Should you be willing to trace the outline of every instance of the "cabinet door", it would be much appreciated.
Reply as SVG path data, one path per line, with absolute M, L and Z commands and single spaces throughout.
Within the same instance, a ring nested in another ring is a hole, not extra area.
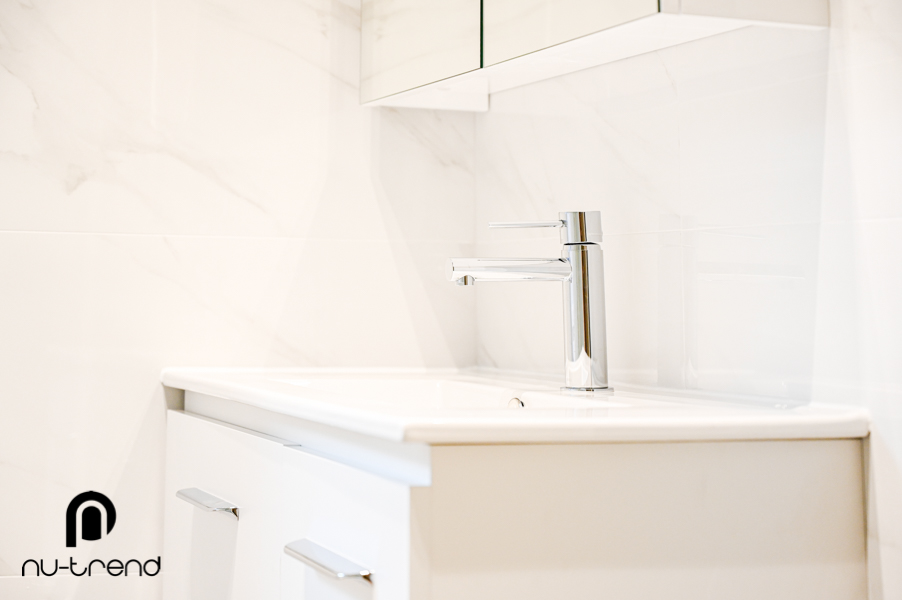
M 658 13 L 658 0 L 484 0 L 484 51 L 483 64 L 488 66 L 637 19 Z
M 287 555 L 282 556 L 282 600 L 407 600 L 410 596 L 410 489 L 407 485 L 386 479 L 295 448 L 285 447 L 282 465 L 283 515 L 279 523 L 284 545 L 303 539 L 372 572 L 372 583 L 359 578 L 337 579 L 317 570 Z
M 361 22 L 361 102 L 367 102 L 480 68 L 480 0 L 363 0 Z
M 277 600 L 279 596 L 279 573 L 282 547 L 277 525 L 279 510 L 281 443 L 201 418 L 170 410 L 168 414 L 163 572 L 164 598 L 171 600 Z M 197 488 L 239 507 L 239 520 L 228 514 L 204 511 L 175 496 L 178 490 Z

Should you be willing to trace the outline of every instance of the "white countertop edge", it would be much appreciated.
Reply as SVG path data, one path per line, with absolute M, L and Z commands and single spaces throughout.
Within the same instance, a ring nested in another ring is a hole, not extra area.
M 298 398 L 294 395 L 272 390 L 264 390 L 251 385 L 244 385 L 231 381 L 217 381 L 214 376 L 219 372 L 236 373 L 230 369 L 204 371 L 202 376 L 197 370 L 168 369 L 163 371 L 162 380 L 163 384 L 175 388 L 197 392 L 258 407 L 273 412 L 303 419 L 367 435 L 398 442 L 404 441 L 406 427 L 395 419 L 373 413 L 366 413 L 363 419 L 359 410 L 342 406 L 306 401 L 300 410 L 291 404 L 297 404 Z M 352 372 L 348 370 L 324 370 L 322 371 L 304 371 L 328 373 Z M 260 369 L 260 372 L 277 372 L 276 370 Z M 411 373 L 428 372 L 425 370 L 408 372 Z M 241 373 L 254 372 L 241 369 Z M 354 373 L 364 372 L 355 368 Z
M 724 420 L 709 423 L 689 419 L 664 423 L 638 423 L 625 420 L 606 422 L 602 428 L 590 422 L 572 426 L 555 424 L 532 428 L 526 425 L 516 428 L 494 428 L 489 425 L 456 428 L 452 426 L 432 427 L 419 427 L 415 424 L 407 426 L 404 441 L 429 443 L 435 445 L 449 445 L 465 443 L 563 443 L 734 441 L 773 440 L 837 439 L 866 438 L 869 434 L 869 424 L 866 413 L 863 419 L 824 418 L 803 423 L 786 421 L 729 422 Z
M 330 368 L 290 369 L 182 368 L 166 368 L 161 375 L 162 383 L 169 387 L 202 393 L 258 407 L 269 411 L 392 441 L 437 444 L 518 443 L 660 442 L 734 440 L 787 440 L 868 437 L 870 428 L 870 415 L 864 407 L 811 404 L 782 413 L 777 411 L 759 415 L 744 414 L 736 417 L 725 415 L 659 419 L 609 418 L 602 420 L 553 419 L 540 423 L 502 421 L 492 418 L 431 421 L 361 411 L 357 409 L 305 399 L 300 407 L 296 395 L 218 378 L 223 375 L 266 373 L 355 374 L 461 374 L 461 369 Z

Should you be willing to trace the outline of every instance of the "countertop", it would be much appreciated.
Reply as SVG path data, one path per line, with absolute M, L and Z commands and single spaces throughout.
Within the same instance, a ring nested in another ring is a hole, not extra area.
M 687 397 L 686 391 L 679 395 L 619 388 L 611 394 L 565 394 L 550 381 L 519 375 L 448 369 L 295 369 L 167 368 L 160 376 L 164 385 L 262 409 L 268 412 L 395 442 L 417 442 L 431 444 L 640 442 L 671 441 L 855 438 L 869 435 L 870 414 L 862 407 L 810 404 L 788 408 L 740 403 L 708 397 Z

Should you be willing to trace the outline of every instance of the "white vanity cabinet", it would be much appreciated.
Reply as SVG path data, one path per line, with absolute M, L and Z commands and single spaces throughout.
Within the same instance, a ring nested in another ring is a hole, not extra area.
M 311 453 L 283 440 L 175 410 L 168 412 L 164 552 L 165 556 L 164 597 L 168 600 L 380 600 L 409 598 L 409 487 Z M 360 578 L 337 579 L 302 563 L 284 552 L 285 545 L 304 539 L 379 574 L 378 587 Z M 238 520 L 226 512 L 207 512 L 178 497 L 179 490 L 197 488 L 238 507 Z
M 866 600 L 865 533 L 861 442 L 860 438 L 612 443 L 515 443 L 433 444 L 429 449 L 429 481 L 406 483 L 350 465 L 287 440 L 175 409 L 168 414 L 163 597 L 170 600 L 586 600 L 608 597 L 620 600 L 685 599 Z M 284 553 L 285 546 L 302 539 L 372 573 L 371 580 L 332 577 Z M 179 490 L 198 488 L 238 507 L 239 517 L 201 510 L 177 497 Z M 275 429 L 314 432 L 306 420 L 269 413 Z M 250 414 L 255 428 L 267 429 L 265 410 Z

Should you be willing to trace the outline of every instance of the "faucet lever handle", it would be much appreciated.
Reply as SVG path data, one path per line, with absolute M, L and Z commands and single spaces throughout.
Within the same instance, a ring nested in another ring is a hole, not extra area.
M 602 243 L 602 231 L 600 215 L 600 211 L 572 211 L 559 213 L 560 219 L 553 221 L 519 222 L 499 222 L 489 223 L 489 228 L 561 228 L 561 240 L 562 244 L 585 243 Z
M 521 222 L 497 222 L 489 223 L 489 228 L 551 228 L 564 226 L 564 221 L 560 220 L 554 221 Z

